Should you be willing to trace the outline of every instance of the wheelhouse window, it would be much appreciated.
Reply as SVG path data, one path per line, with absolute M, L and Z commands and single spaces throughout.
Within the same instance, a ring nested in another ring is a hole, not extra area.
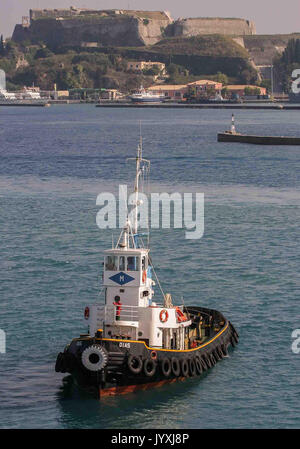
M 126 257 L 124 256 L 120 256 L 119 261 L 119 270 L 124 271 L 126 268 Z
M 139 271 L 139 257 L 135 256 L 128 256 L 127 259 L 127 271 Z
M 117 271 L 118 261 L 116 256 L 106 256 L 105 267 L 106 270 L 111 271 Z

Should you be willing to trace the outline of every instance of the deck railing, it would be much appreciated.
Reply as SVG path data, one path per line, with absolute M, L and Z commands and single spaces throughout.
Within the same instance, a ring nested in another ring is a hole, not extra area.
M 139 307 L 137 306 L 131 306 L 125 305 L 117 306 L 119 305 L 115 305 L 111 306 L 106 306 L 105 309 L 105 321 L 108 322 L 116 322 L 120 321 L 133 322 L 138 322 L 139 320 Z
M 121 321 L 132 322 L 139 322 L 139 307 L 137 306 L 119 305 L 121 306 L 111 305 L 112 306 L 97 305 L 94 310 L 94 314 L 96 308 L 96 320 L 99 325 L 104 322 L 108 324 L 116 324 Z

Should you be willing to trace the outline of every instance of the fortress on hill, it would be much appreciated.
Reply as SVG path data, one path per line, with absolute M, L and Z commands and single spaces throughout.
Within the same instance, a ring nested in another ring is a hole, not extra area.
M 49 45 L 56 45 L 60 44 L 74 46 L 80 45 L 117 46 L 143 46 L 152 45 L 166 37 L 179 36 L 193 36 L 201 34 L 219 34 L 245 36 L 256 34 L 254 23 L 247 20 L 235 18 L 181 18 L 174 21 L 167 11 L 147 11 L 125 10 L 94 10 L 71 7 L 67 9 L 31 9 L 29 17 L 23 17 L 22 24 L 16 24 L 12 39 L 17 42 L 29 41 L 33 43 L 43 42 Z

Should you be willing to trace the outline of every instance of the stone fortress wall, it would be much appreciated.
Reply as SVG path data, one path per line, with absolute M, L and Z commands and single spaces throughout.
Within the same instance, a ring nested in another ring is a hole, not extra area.
M 115 9 L 107 10 L 94 10 L 83 8 L 77 8 L 72 6 L 68 9 L 30 9 L 30 20 L 36 20 L 46 18 L 72 18 L 88 16 L 93 15 L 99 17 L 115 17 L 124 15 L 139 18 L 147 18 L 153 20 L 168 20 L 168 22 L 172 22 L 169 12 L 165 11 L 149 11 L 127 10 L 119 10 Z
M 67 46 L 90 42 L 97 43 L 101 46 L 144 46 L 153 45 L 165 37 L 180 36 L 193 36 L 201 34 L 217 34 L 238 35 L 242 36 L 255 34 L 255 27 L 253 23 L 243 19 L 226 19 L 216 18 L 180 19 L 173 21 L 168 11 L 154 11 L 120 10 L 115 9 L 107 10 L 94 10 L 71 7 L 67 9 L 30 9 L 30 27 L 16 25 L 12 39 L 19 42 L 29 40 L 33 43 L 42 41 L 47 44 L 56 45 L 62 43 Z
M 213 34 L 234 35 L 243 36 L 256 34 L 256 29 L 254 23 L 244 19 L 234 18 L 186 18 L 184 19 L 179 19 L 174 22 L 172 26 L 174 36 L 194 36 L 200 34 Z

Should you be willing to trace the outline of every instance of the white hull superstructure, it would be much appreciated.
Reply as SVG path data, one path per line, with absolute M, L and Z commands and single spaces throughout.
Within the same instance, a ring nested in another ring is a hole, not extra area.
M 141 103 L 146 103 L 161 102 L 166 98 L 162 95 L 152 93 L 154 92 L 146 91 L 142 86 L 139 91 L 135 93 L 130 96 L 129 97 L 132 102 Z

